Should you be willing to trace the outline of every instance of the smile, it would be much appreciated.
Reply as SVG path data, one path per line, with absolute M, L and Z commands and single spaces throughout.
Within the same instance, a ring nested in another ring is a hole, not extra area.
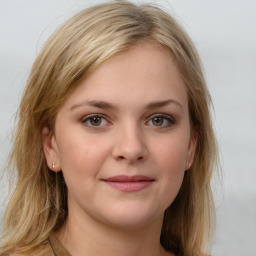
M 124 192 L 134 192 L 142 190 L 146 188 L 152 184 L 155 180 L 149 177 L 140 175 L 133 176 L 119 175 L 118 176 L 114 176 L 103 180 L 104 182 L 113 188 Z

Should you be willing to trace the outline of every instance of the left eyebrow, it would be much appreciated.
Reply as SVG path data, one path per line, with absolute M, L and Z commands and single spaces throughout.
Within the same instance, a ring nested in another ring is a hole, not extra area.
M 74 105 L 70 107 L 70 111 L 76 108 L 84 106 L 91 106 L 96 107 L 102 109 L 117 109 L 117 106 L 114 105 L 110 103 L 104 101 L 100 101 L 94 100 L 96 101 L 87 101 Z M 183 108 L 182 104 L 175 100 L 171 99 L 168 100 L 151 102 L 144 107 L 147 109 L 149 109 L 163 107 L 170 104 L 174 104 L 178 106 L 182 109 L 184 109 Z
M 182 104 L 175 100 L 171 99 L 168 100 L 160 101 L 158 101 L 152 102 L 146 105 L 146 109 L 156 108 L 159 107 L 163 107 L 170 104 L 174 104 L 178 105 L 182 110 L 183 108 Z

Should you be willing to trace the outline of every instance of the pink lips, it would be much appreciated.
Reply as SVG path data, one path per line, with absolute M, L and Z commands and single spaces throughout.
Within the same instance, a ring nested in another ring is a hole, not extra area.
M 112 187 L 118 190 L 126 192 L 134 192 L 139 191 L 147 187 L 152 184 L 155 180 L 149 177 L 141 175 L 130 176 L 122 175 L 117 175 L 119 176 L 115 176 L 102 180 L 106 183 Z

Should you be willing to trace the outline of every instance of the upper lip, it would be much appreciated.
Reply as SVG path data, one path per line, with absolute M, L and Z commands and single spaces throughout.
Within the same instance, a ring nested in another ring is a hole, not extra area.
M 154 179 L 150 177 L 142 175 L 126 176 L 128 175 L 116 175 L 118 176 L 114 176 L 104 179 L 104 181 L 117 182 L 130 182 L 147 181 L 154 181 Z

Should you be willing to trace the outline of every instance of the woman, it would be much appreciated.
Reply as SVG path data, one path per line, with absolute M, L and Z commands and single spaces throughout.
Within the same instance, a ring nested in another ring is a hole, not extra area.
M 52 35 L 35 61 L 20 104 L 18 121 L 13 148 L 10 157 L 10 168 L 17 171 L 16 185 L 5 214 L 2 240 L 1 255 L 175 255 L 205 255 L 211 234 L 214 212 L 210 181 L 217 156 L 216 145 L 209 112 L 210 96 L 205 83 L 196 51 L 188 36 L 170 15 L 151 5 L 135 5 L 127 1 L 115 1 L 86 9 L 69 20 Z

